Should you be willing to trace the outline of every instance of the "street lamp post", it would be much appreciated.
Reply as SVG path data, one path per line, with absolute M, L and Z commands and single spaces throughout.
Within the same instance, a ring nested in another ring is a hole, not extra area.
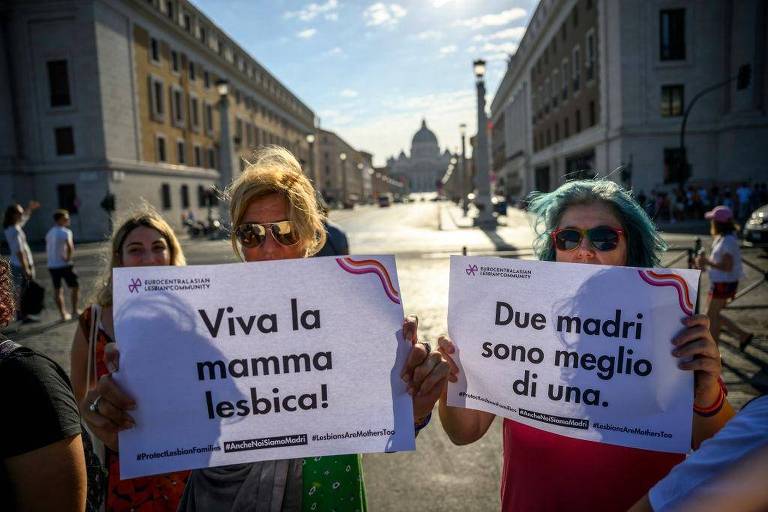
M 360 182 L 360 200 L 364 202 L 366 197 L 365 192 L 365 177 L 363 173 L 363 166 L 362 162 L 358 162 L 356 166 L 358 170 Z
M 314 149 L 315 135 L 311 133 L 306 135 L 306 140 L 309 146 L 309 174 L 311 178 L 315 183 L 318 189 L 320 184 L 316 176 L 316 172 L 314 162 Z
M 233 168 L 235 160 L 234 155 L 234 147 L 230 130 L 228 110 L 229 102 L 228 103 L 229 85 L 228 81 L 223 79 L 216 82 L 217 91 L 219 95 L 220 131 L 219 171 L 220 175 L 219 184 L 220 190 L 225 190 L 234 177 Z M 228 211 L 225 201 L 219 201 L 219 219 L 224 224 L 228 224 Z
M 347 155 L 344 151 L 339 156 L 342 166 L 342 207 L 345 208 L 347 207 L 347 186 L 346 163 Z
M 490 195 L 490 181 L 488 161 L 487 120 L 485 110 L 485 90 L 484 77 L 486 64 L 484 60 L 478 59 L 473 62 L 474 73 L 476 78 L 477 98 L 477 139 L 476 152 L 473 156 L 475 164 L 478 190 L 477 199 L 477 205 L 479 212 L 475 222 L 478 225 L 489 228 L 495 228 L 496 221 L 492 214 L 492 207 Z
M 471 191 L 471 181 L 467 175 L 466 152 L 465 138 L 466 136 L 466 125 L 464 122 L 459 125 L 461 137 L 461 162 L 460 185 L 460 192 L 462 195 L 462 204 L 463 216 L 466 217 L 468 213 L 468 196 Z

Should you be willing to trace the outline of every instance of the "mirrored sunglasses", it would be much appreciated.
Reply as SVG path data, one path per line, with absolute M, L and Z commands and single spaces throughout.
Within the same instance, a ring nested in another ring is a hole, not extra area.
M 261 246 L 266 239 L 268 232 L 271 232 L 272 236 L 280 245 L 287 246 L 295 245 L 299 241 L 298 236 L 294 229 L 291 221 L 287 220 L 273 223 L 244 223 L 239 225 L 235 232 L 237 238 L 242 246 L 248 248 L 253 248 Z
M 604 252 L 615 250 L 618 246 L 619 240 L 624 234 L 624 230 L 607 226 L 598 226 L 598 227 L 587 229 L 581 229 L 573 227 L 560 228 L 551 233 L 556 249 L 563 251 L 570 251 L 579 247 L 585 235 L 595 250 Z

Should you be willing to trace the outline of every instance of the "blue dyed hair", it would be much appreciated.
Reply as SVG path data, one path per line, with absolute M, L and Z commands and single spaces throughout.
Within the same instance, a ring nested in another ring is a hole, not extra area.
M 533 192 L 530 197 L 529 209 L 535 216 L 533 227 L 537 235 L 534 244 L 534 250 L 540 260 L 547 261 L 555 261 L 556 257 L 554 244 L 550 234 L 558 225 L 565 211 L 571 206 L 598 203 L 606 204 L 614 213 L 620 222 L 625 232 L 628 246 L 627 265 L 637 267 L 655 267 L 660 263 L 661 253 L 667 249 L 667 245 L 656 229 L 653 222 L 632 196 L 630 192 L 614 182 L 609 180 L 597 178 L 590 180 L 579 180 L 567 182 L 551 193 Z

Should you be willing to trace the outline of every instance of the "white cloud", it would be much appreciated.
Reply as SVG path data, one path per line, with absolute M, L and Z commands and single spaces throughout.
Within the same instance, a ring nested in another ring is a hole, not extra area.
M 303 21 L 310 21 L 319 15 L 324 15 L 325 19 L 334 20 L 338 19 L 338 15 L 334 12 L 338 6 L 338 0 L 329 0 L 323 4 L 311 3 L 297 11 L 289 11 L 284 13 L 284 18 L 297 18 Z
M 429 30 L 418 33 L 416 36 L 416 39 L 425 41 L 428 40 L 437 40 L 442 39 L 443 33 L 439 31 L 433 30 Z
M 350 89 L 344 89 L 340 92 L 340 96 L 347 98 L 354 98 L 358 96 L 358 92 L 354 90 Z
M 366 25 L 371 26 L 395 26 L 407 13 L 406 9 L 396 3 L 388 4 L 378 2 L 365 9 L 363 16 L 366 21 Z
M 327 56 L 340 56 L 344 55 L 344 52 L 342 48 L 338 47 L 335 47 L 323 53 Z
M 522 27 L 515 27 L 502 30 L 491 34 L 477 35 L 473 37 L 473 41 L 483 42 L 484 41 L 506 40 L 510 39 L 518 41 L 522 38 L 525 33 L 526 28 L 521 26 Z
M 452 25 L 457 26 L 465 26 L 477 30 L 485 27 L 494 26 L 501 26 L 518 19 L 525 18 L 527 15 L 527 10 L 520 8 L 513 8 L 499 13 L 480 16 L 464 20 L 457 21 Z
M 514 54 L 517 50 L 518 46 L 518 42 L 506 42 L 504 43 L 484 43 L 481 49 L 482 54 L 486 60 L 505 60 L 510 54 Z
M 452 54 L 456 52 L 458 48 L 456 45 L 449 45 L 447 46 L 441 47 L 439 51 L 442 56 L 448 55 Z
M 317 32 L 317 30 L 313 28 L 311 28 L 296 33 L 296 34 L 299 38 L 306 39 L 312 38 Z

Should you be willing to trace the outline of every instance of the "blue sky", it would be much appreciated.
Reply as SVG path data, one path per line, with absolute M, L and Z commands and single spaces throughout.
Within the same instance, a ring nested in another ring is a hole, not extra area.
M 373 152 L 375 165 L 382 165 L 387 157 L 404 149 L 408 154 L 412 135 L 419 127 L 423 116 L 437 136 L 442 149 L 454 150 L 460 145 L 459 123 L 467 123 L 470 134 L 476 130 L 475 95 L 472 61 L 480 56 L 488 61 L 487 84 L 489 104 L 504 73 L 506 54 L 514 52 L 536 5 L 536 0 L 404 0 L 395 2 L 328 0 L 192 0 L 198 7 L 311 108 L 319 118 L 323 128 L 333 130 L 355 147 Z

